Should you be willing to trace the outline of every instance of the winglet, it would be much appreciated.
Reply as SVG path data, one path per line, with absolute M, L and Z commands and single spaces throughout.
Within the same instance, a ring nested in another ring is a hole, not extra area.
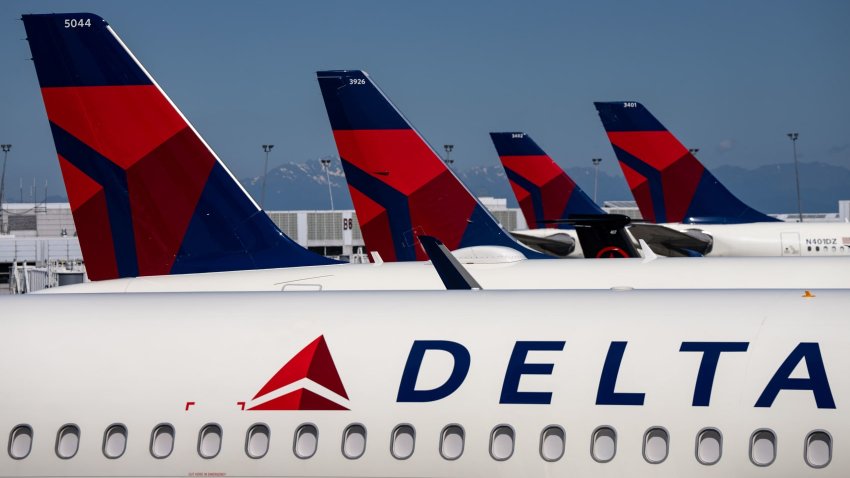
M 693 153 L 680 142 L 640 103 L 632 101 L 594 103 L 612 146 L 644 219 L 656 223 L 702 223 L 707 224 L 730 223 L 772 222 L 778 221 L 746 205 L 717 180 L 696 158 Z
M 87 269 L 92 280 L 128 277 L 269 268 L 336 263 L 298 245 L 284 234 L 258 206 L 102 17 L 88 13 L 23 15 L 22 16 Z
M 556 227 L 571 229 L 571 225 L 555 220 L 568 219 L 572 214 L 606 214 L 603 210 L 572 180 L 560 166 L 537 145 L 529 135 L 523 132 L 490 132 L 491 138 L 514 193 L 519 203 L 529 228 Z
M 643 239 L 640 239 L 639 242 L 640 247 L 643 252 L 643 263 L 650 262 L 655 260 L 659 257 Z
M 444 284 L 447 290 L 481 290 L 481 286 L 477 282 L 452 254 L 444 244 L 437 239 L 433 237 L 425 235 L 420 235 L 419 240 L 422 245 Z

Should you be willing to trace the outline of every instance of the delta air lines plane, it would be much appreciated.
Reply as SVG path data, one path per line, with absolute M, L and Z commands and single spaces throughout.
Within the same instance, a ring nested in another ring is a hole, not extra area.
M 378 251 L 384 261 L 401 261 L 424 260 L 425 256 L 416 236 L 424 234 L 440 238 L 450 250 L 474 246 L 500 246 L 516 250 L 529 259 L 552 258 L 522 245 L 506 231 L 463 184 L 423 138 L 402 115 L 366 72 L 358 70 L 317 71 L 318 81 L 365 243 L 369 250 Z
M 443 285 L 430 263 L 419 262 L 360 265 L 341 264 L 308 251 L 283 234 L 244 190 L 108 24 L 99 16 L 86 13 L 26 15 L 22 16 L 78 232 L 91 283 L 51 289 L 55 292 L 151 292 L 255 290 L 293 291 L 343 289 L 443 289 Z M 454 252 L 485 289 L 646 288 L 850 288 L 849 262 L 811 259 L 790 263 L 771 259 L 697 260 L 683 264 L 676 261 L 629 259 L 593 265 L 589 261 L 527 260 L 518 248 L 497 245 L 468 247 Z M 451 231 L 450 238 L 436 237 L 444 242 L 476 234 Z M 475 221 L 491 217 L 484 211 L 469 217 Z
M 595 105 L 618 160 L 644 219 L 686 232 L 695 232 L 706 235 L 711 243 L 711 256 L 850 256 L 850 223 L 792 223 L 782 222 L 755 210 L 741 201 L 711 174 L 642 104 L 632 101 L 617 102 L 597 102 Z M 632 234 L 638 237 L 636 230 L 632 229 Z
M 323 294 L 244 293 L 23 296 L 4 299 L 0 334 L 0 477 L 178 477 L 272 476 L 279 477 L 621 477 L 845 477 L 850 475 L 850 386 L 847 312 L 850 308 L 849 291 L 537 291 L 339 292 Z M 62 314 L 32 314 L 45 308 Z

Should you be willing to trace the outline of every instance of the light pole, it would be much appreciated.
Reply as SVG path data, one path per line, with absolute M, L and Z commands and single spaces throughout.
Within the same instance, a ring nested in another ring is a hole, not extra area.
M 328 184 L 329 196 L 330 200 L 331 210 L 332 212 L 334 210 L 334 206 L 332 192 L 331 185 L 329 177 L 329 167 L 331 163 L 331 159 L 329 157 L 325 157 L 320 159 L 322 167 L 325 171 Z
M 0 148 L 4 154 L 3 167 L 2 172 L 0 175 L 0 233 L 3 233 L 5 229 L 4 226 L 3 217 L 3 208 L 5 189 L 5 180 L 6 164 L 8 153 L 11 149 L 12 145 L 10 144 L 1 144 Z
M 787 133 L 787 135 L 792 142 L 793 148 L 793 154 L 795 170 L 796 188 L 798 208 L 799 222 L 803 222 L 803 219 L 801 205 L 801 198 L 800 193 L 799 176 L 798 163 L 797 159 L 796 144 L 799 134 L 795 132 L 793 133 Z
M 450 159 L 450 154 L 455 146 L 452 144 L 444 144 L 444 149 L 446 153 L 446 157 L 444 161 L 451 169 L 452 163 L 453 165 L 454 160 Z
M 594 193 L 593 198 L 595 204 L 597 201 L 598 175 L 599 165 L 603 158 L 592 158 L 592 162 L 595 168 L 594 185 Z
M 263 179 L 262 183 L 261 198 L 260 206 L 264 209 L 264 204 L 266 188 L 266 182 L 268 167 L 269 153 L 275 145 L 271 144 L 263 144 L 262 147 L 265 153 L 265 161 Z

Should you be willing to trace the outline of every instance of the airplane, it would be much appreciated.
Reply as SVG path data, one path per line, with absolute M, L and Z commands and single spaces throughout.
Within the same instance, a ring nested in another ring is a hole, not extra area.
M 632 101 L 594 103 L 621 167 L 634 196 L 644 220 L 689 233 L 695 236 L 704 235 L 712 256 L 850 256 L 850 223 L 785 223 L 759 212 L 742 202 L 724 186 L 640 103 Z M 635 227 L 629 231 L 637 238 L 641 236 Z
M 223 291 L 293 291 L 395 289 L 443 289 L 438 273 L 428 263 L 341 264 L 313 254 L 282 234 L 257 206 L 101 16 L 87 13 L 23 15 L 48 115 L 55 137 L 88 271 L 94 282 L 49 289 L 45 293 Z M 529 261 L 517 250 L 509 247 L 477 246 L 453 252 L 482 286 L 489 289 L 551 288 L 850 288 L 849 260 L 834 261 L 811 258 L 793 264 L 767 259 L 696 260 L 683 265 L 667 260 L 626 259 L 617 264 L 585 264 L 592 261 Z M 148 131 L 159 131 L 169 124 L 183 132 L 180 137 L 156 149 L 155 160 L 125 161 L 128 153 L 149 142 Z M 134 85 L 93 86 L 56 86 L 64 81 L 76 84 L 88 77 L 96 84 L 133 80 Z M 134 111 L 130 126 L 115 131 L 121 123 L 108 112 Z M 184 181 L 207 181 L 200 196 L 185 193 L 201 186 L 184 186 Z M 81 131 L 80 135 L 99 148 L 90 147 L 63 131 Z M 189 224 L 174 219 L 193 217 Z M 109 157 L 126 158 L 116 164 Z M 117 164 L 131 164 L 124 172 Z
M 337 263 L 305 249 L 283 234 L 245 191 L 232 174 L 105 21 L 96 15 L 82 14 L 22 15 L 23 21 L 89 277 L 94 281 L 123 277 L 260 269 Z
M 0 378 L 5 390 L 0 396 L 0 477 L 86 476 L 241 476 L 436 477 L 465 476 L 844 477 L 850 474 L 850 420 L 844 408 L 850 388 L 844 368 L 850 360 L 845 313 L 850 307 L 849 291 L 598 291 L 486 291 L 338 292 L 323 295 L 243 293 L 20 296 L 4 299 L 0 334 Z M 63 311 L 33 315 L 33 310 Z
M 537 144 L 526 132 L 491 132 L 490 136 L 528 225 L 528 230 L 511 232 L 516 237 L 549 239 L 560 234 L 575 235 L 579 245 L 575 251 L 587 257 L 641 257 L 634 245 L 635 241 L 626 231 L 626 227 L 631 221 L 626 217 L 613 217 L 597 205 Z M 662 255 L 667 249 L 653 240 L 650 244 Z M 587 230 L 588 221 L 608 225 Z M 672 234 L 682 236 L 678 231 L 661 231 L 666 237 Z M 581 237 L 591 233 L 595 235 L 594 239 Z M 601 241 L 600 232 L 607 241 Z
M 533 140 L 526 132 L 501 132 L 490 135 L 530 229 L 520 234 L 538 237 L 547 237 L 561 232 L 554 232 L 552 228 L 559 228 L 569 234 L 575 223 L 575 218 L 583 215 L 600 221 L 610 216 L 584 193 L 561 167 L 556 164 Z M 629 222 L 629 232 L 633 228 L 637 232 L 638 240 L 623 227 L 618 230 L 623 239 L 617 244 L 608 244 L 604 247 L 593 247 L 589 254 L 581 248 L 585 256 L 594 257 L 601 253 L 621 257 L 639 257 L 633 245 L 642 238 L 656 253 L 667 256 L 702 256 L 711 251 L 711 238 L 703 234 L 688 231 L 682 232 L 660 225 Z M 581 232 L 582 228 L 577 228 L 576 232 Z
M 515 249 L 530 259 L 552 258 L 550 255 L 531 250 L 511 236 L 466 187 L 367 74 L 360 70 L 331 70 L 317 72 L 317 77 L 349 189 L 367 249 L 378 252 L 385 262 L 423 260 L 425 256 L 415 237 L 424 234 L 439 237 L 450 250 L 473 246 L 500 246 Z M 575 248 L 575 240 L 569 236 L 559 236 L 552 246 L 568 254 Z

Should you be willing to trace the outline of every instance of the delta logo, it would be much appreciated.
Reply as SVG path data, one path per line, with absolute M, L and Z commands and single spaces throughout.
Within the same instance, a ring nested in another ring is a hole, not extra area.
M 305 347 L 286 363 L 280 369 L 252 398 L 252 403 L 258 403 L 247 409 L 251 411 L 316 410 L 350 410 L 347 406 L 348 396 L 323 335 Z M 298 387 L 284 394 L 277 393 L 292 385 Z

